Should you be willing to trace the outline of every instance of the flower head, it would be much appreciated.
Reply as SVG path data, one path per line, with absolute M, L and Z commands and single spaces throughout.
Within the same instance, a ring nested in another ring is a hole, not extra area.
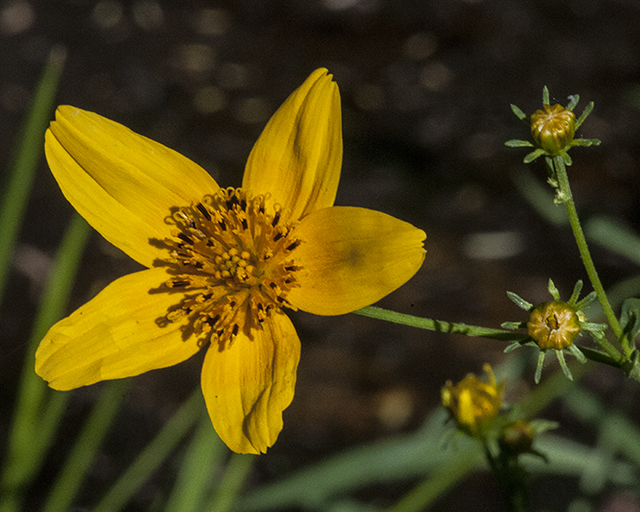
M 582 280 L 577 282 L 569 301 L 565 302 L 560 299 L 560 295 L 552 280 L 549 280 L 548 289 L 554 300 L 541 303 L 535 306 L 512 292 L 507 292 L 510 299 L 520 307 L 530 313 L 528 323 L 512 322 L 507 322 L 501 325 L 505 328 L 515 328 L 526 327 L 530 344 L 539 348 L 538 364 L 535 375 L 535 383 L 540 381 L 542 368 L 547 350 L 554 350 L 565 376 L 572 380 L 572 375 L 565 361 L 564 355 L 565 351 L 576 357 L 580 362 L 585 363 L 587 359 L 574 342 L 584 329 L 596 340 L 604 336 L 603 331 L 607 325 L 587 322 L 587 318 L 583 310 L 589 307 L 596 298 L 596 293 L 592 292 L 578 302 L 578 298 L 583 286 Z M 516 342 L 506 348 L 505 353 L 522 346 L 520 342 Z
M 552 349 L 561 350 L 570 346 L 581 331 L 580 322 L 577 314 L 575 310 L 565 302 L 561 301 L 555 301 L 551 302 L 543 302 L 531 310 L 529 320 L 527 324 L 528 334 L 542 350 Z
M 522 140 L 509 140 L 505 144 L 510 147 L 535 147 L 534 151 L 525 156 L 524 162 L 529 163 L 543 155 L 548 159 L 560 157 L 566 165 L 571 165 L 571 159 L 568 152 L 574 146 L 584 146 L 599 145 L 600 141 L 596 139 L 588 139 L 574 138 L 575 132 L 582 124 L 593 109 L 594 103 L 590 102 L 577 120 L 573 111 L 579 100 L 579 95 L 570 96 L 570 103 L 565 107 L 558 104 L 550 105 L 549 92 L 545 85 L 542 96 L 543 109 L 535 111 L 530 118 L 519 108 L 512 104 L 511 109 L 519 119 L 529 125 L 534 143 Z M 550 175 L 549 182 L 557 188 L 557 179 L 554 175 Z
M 273 444 L 282 428 L 282 413 L 293 397 L 301 343 L 283 308 L 299 309 L 321 315 L 345 314 L 375 302 L 406 282 L 422 265 L 424 232 L 409 224 L 379 212 L 361 208 L 333 207 L 340 174 L 342 154 L 340 99 L 336 84 L 323 68 L 312 73 L 275 113 L 250 153 L 241 188 L 222 188 L 201 167 L 179 154 L 98 115 L 62 105 L 46 135 L 45 150 L 50 167 L 66 198 L 104 237 L 148 269 L 117 279 L 89 302 L 51 328 L 38 348 L 35 371 L 55 389 L 66 390 L 103 380 L 126 377 L 179 363 L 202 349 L 207 349 L 201 375 L 202 392 L 214 427 L 225 443 L 237 453 L 261 453 Z
M 531 128 L 532 136 L 537 147 L 542 148 L 548 155 L 556 155 L 563 151 L 572 140 L 575 133 L 576 121 L 575 114 L 570 110 L 558 104 L 554 105 L 545 104 L 542 110 L 537 110 L 531 117 Z
M 473 436 L 478 435 L 484 426 L 497 416 L 502 405 L 504 382 L 497 383 L 493 372 L 489 364 L 484 364 L 483 369 L 489 378 L 489 382 L 483 381 L 473 374 L 469 374 L 461 381 L 455 385 L 449 380 L 442 389 L 442 403 L 449 411 L 461 430 Z

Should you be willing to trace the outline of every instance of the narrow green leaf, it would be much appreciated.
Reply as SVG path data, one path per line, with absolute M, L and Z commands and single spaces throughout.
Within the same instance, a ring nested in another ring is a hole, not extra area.
M 56 429 L 69 393 L 56 392 L 48 393 L 46 383 L 36 375 L 33 368 L 36 348 L 50 326 L 63 316 L 90 231 L 88 224 L 78 215 L 74 215 L 57 253 L 53 269 L 45 288 L 34 324 L 22 373 L 16 408 L 13 418 L 7 454 L 0 483 L 0 511 L 5 512 L 17 510 L 8 503 L 19 503 L 30 482 L 36 475 L 44 461 L 44 457 Z M 48 402 L 44 400 L 48 394 L 50 398 Z
M 74 445 L 51 491 L 43 508 L 43 512 L 65 512 L 71 509 L 72 501 L 85 478 L 99 448 L 121 404 L 129 385 L 129 380 L 123 379 L 109 382 L 104 385 L 101 394 Z
M 43 150 L 44 134 L 50 119 L 59 79 L 63 69 L 66 53 L 62 47 L 55 47 L 51 52 L 33 99 L 28 116 L 17 140 L 16 150 L 12 157 L 7 173 L 9 182 L 3 185 L 4 192 L 0 206 L 0 275 L 0 303 L 2 299 L 13 251 L 28 201 L 31 189 Z
M 221 471 L 222 463 L 229 451 L 213 429 L 208 413 L 203 409 L 202 419 L 192 439 L 179 468 L 178 477 L 163 512 L 200 512 L 207 509 L 205 502 L 216 482 L 215 478 Z
M 144 483 L 148 480 L 194 425 L 200 416 L 204 405 L 201 390 L 197 389 L 191 396 L 178 410 L 165 425 L 155 438 L 151 441 L 128 469 L 121 476 L 95 508 L 93 512 L 116 512 L 122 509 Z

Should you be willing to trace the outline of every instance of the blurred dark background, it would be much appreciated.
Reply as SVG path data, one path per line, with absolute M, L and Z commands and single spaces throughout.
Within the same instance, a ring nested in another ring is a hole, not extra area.
M 528 130 L 509 110 L 512 102 L 529 114 L 541 106 L 541 87 L 548 85 L 553 101 L 567 105 L 569 94 L 581 94 L 578 113 L 592 100 L 596 109 L 577 135 L 602 140 L 601 147 L 572 150 L 574 164 L 569 170 L 578 207 L 584 217 L 606 213 L 636 231 L 640 223 L 638 166 L 640 158 L 640 3 L 636 0 L 389 0 L 83 1 L 19 0 L 0 2 L 0 168 L 3 173 L 46 57 L 54 45 L 63 45 L 69 53 L 57 101 L 96 112 L 179 151 L 206 168 L 222 186 L 239 186 L 248 153 L 271 114 L 313 69 L 323 66 L 333 73 L 342 95 L 345 155 L 337 204 L 370 207 L 406 220 L 427 231 L 427 258 L 416 278 L 381 302 L 383 307 L 432 318 L 496 327 L 506 320 L 524 320 L 523 313 L 508 300 L 504 291 L 511 290 L 533 302 L 547 300 L 546 283 L 551 276 L 567 299 L 576 280 L 586 279 L 569 229 L 556 228 L 539 217 L 518 192 L 511 177 L 524 170 L 525 149 L 506 149 L 505 140 L 528 137 Z M 332 318 L 293 314 L 303 347 L 295 401 L 285 413 L 285 427 L 276 445 L 258 463 L 253 483 L 267 482 L 342 449 L 416 429 L 439 403 L 441 385 L 503 358 L 504 344 L 397 327 L 354 315 Z M 44 280 L 72 210 L 59 191 L 43 160 L 22 232 L 0 322 L 0 438 L 5 438 L 27 339 Z M 181 365 L 135 378 L 119 419 L 120 439 L 111 439 L 103 457 L 104 466 L 90 481 L 96 490 L 110 483 L 199 382 L 200 356 Z M 137 265 L 94 233 L 88 248 L 70 308 L 75 308 L 113 279 L 138 269 Z M 585 383 L 629 412 L 639 395 L 618 395 L 623 377 L 606 367 L 590 374 Z M 635 265 L 596 246 L 592 250 L 606 287 L 638 272 Z M 57 448 L 62 454 L 98 391 L 99 385 L 76 392 Z M 443 511 L 473 502 L 493 484 L 480 478 L 443 501 Z M 407 488 L 390 486 L 372 491 L 381 505 L 392 503 Z M 551 510 L 564 510 L 572 495 L 554 492 Z M 537 161 L 528 167 L 544 183 L 544 163 Z M 615 498 L 615 489 L 600 496 L 604 511 Z M 82 504 L 93 504 L 91 489 L 83 489 Z M 146 510 L 143 497 L 128 510 Z M 546 416 L 562 420 L 562 412 L 551 411 Z M 550 497 L 537 496 L 541 508 Z

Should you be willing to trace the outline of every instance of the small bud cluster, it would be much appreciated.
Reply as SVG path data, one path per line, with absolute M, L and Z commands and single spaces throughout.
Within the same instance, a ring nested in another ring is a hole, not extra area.
M 489 364 L 484 364 L 483 369 L 489 378 L 489 382 L 484 382 L 473 374 L 469 374 L 461 381 L 455 385 L 449 380 L 442 390 L 442 403 L 448 410 L 460 429 L 472 436 L 476 436 L 498 413 L 502 405 L 504 382 L 497 384 L 494 374 Z

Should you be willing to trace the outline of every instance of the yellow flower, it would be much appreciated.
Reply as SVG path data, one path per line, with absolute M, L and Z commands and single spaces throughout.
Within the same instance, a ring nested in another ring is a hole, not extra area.
M 497 384 L 494 374 L 489 364 L 484 364 L 483 369 L 489 377 L 489 383 L 482 381 L 473 374 L 469 374 L 461 381 L 455 385 L 449 380 L 442 389 L 442 403 L 449 411 L 461 430 L 473 436 L 479 433 L 482 427 L 497 415 L 502 405 L 504 382 Z
M 282 306 L 322 315 L 341 315 L 375 302 L 409 280 L 422 265 L 424 232 L 409 224 L 382 213 L 361 208 L 333 206 L 343 157 L 339 90 L 324 68 L 313 72 L 273 115 L 249 156 L 241 188 L 220 188 L 207 172 L 187 158 L 108 119 L 70 106 L 61 106 L 46 136 L 45 149 L 49 165 L 66 198 L 97 231 L 148 269 L 117 279 L 89 302 L 51 328 L 36 353 L 36 371 L 53 389 L 66 390 L 108 379 L 122 378 L 179 363 L 206 347 L 201 377 L 202 390 L 214 428 L 232 450 L 243 453 L 262 453 L 275 442 L 283 424 L 282 413 L 293 398 L 301 343 Z

